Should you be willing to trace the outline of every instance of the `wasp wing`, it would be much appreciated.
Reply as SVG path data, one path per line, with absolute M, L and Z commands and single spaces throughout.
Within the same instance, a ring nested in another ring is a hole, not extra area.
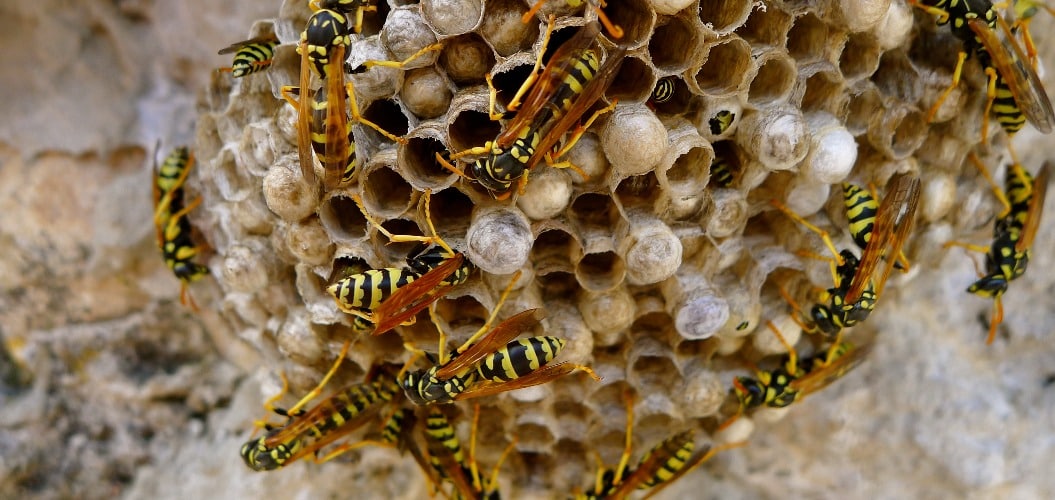
M 263 35 L 265 36 L 260 36 L 234 43 L 218 51 L 219 56 L 235 52 L 242 48 L 252 44 L 261 43 L 277 43 L 278 39 L 273 35 Z
M 522 128 L 532 126 L 536 128 L 543 125 L 539 123 L 552 114 L 554 93 L 562 86 L 564 80 L 585 51 L 590 49 L 596 41 L 599 30 L 597 23 L 589 23 L 581 29 L 570 39 L 561 45 L 551 57 L 541 73 L 533 84 L 530 91 L 519 107 L 514 118 L 506 125 L 505 130 L 495 139 L 495 145 L 502 149 L 508 148 L 517 138 Z
M 1055 112 L 1039 78 L 1029 63 L 1024 53 L 1007 31 L 1006 23 L 1000 23 L 1006 35 L 1002 38 L 982 20 L 975 17 L 967 24 L 989 54 L 993 65 L 1012 93 L 1017 105 L 1033 125 L 1042 133 L 1050 133 L 1055 127 Z
M 622 48 L 618 48 L 609 53 L 605 61 L 594 76 L 574 101 L 568 109 L 542 136 L 527 164 L 527 168 L 531 168 L 544 158 L 563 136 L 577 124 L 585 113 L 599 100 L 611 84 L 623 61 L 626 50 Z
M 684 431 L 667 438 L 649 451 L 629 476 L 624 477 L 607 498 L 619 499 L 624 498 L 637 489 L 644 488 L 647 483 L 654 480 L 653 487 L 657 488 L 661 485 L 675 480 L 680 477 L 686 467 L 695 465 L 695 461 L 688 461 L 695 446 L 695 434 L 691 431 Z M 671 474 L 665 480 L 657 476 L 664 470 Z M 707 450 L 703 450 L 696 458 L 701 458 L 705 456 Z
M 874 283 L 877 295 L 881 293 L 884 284 L 895 266 L 902 247 L 913 225 L 915 212 L 918 205 L 920 190 L 919 178 L 908 176 L 902 176 L 895 180 L 893 186 L 880 205 L 868 244 L 862 252 L 860 261 L 845 295 L 844 303 L 849 304 L 856 302 L 867 288 L 880 261 L 885 259 L 884 269 L 879 278 Z
M 487 380 L 478 381 L 457 396 L 454 400 L 461 400 L 488 396 L 518 389 L 525 388 L 546 383 L 571 373 L 578 369 L 578 365 L 563 363 L 550 364 L 542 367 L 525 376 L 505 382 L 494 382 Z
M 324 186 L 326 190 L 333 190 L 340 183 L 346 164 L 350 147 L 348 129 L 347 98 L 354 98 L 354 95 L 348 97 L 343 78 L 344 73 L 343 69 L 345 46 L 340 44 L 335 44 L 332 48 L 333 53 L 328 63 L 325 82 L 327 105 L 324 125 L 325 135 L 325 151 L 322 163 L 325 169 Z
M 872 350 L 872 343 L 854 348 L 842 356 L 813 370 L 809 373 L 792 381 L 788 385 L 789 389 L 798 392 L 802 397 L 822 389 L 844 376 L 865 360 Z
M 297 131 L 297 149 L 302 177 L 310 186 L 314 186 L 316 181 L 311 145 L 311 127 L 313 116 L 312 106 L 313 98 L 310 92 L 310 75 L 307 42 L 303 39 L 299 44 L 298 49 L 301 54 L 301 62 L 299 88 Z
M 532 328 L 542 320 L 545 315 L 541 309 L 530 309 L 517 314 L 503 321 L 484 336 L 469 346 L 462 345 L 455 353 L 454 357 L 435 373 L 440 380 L 450 378 L 474 366 L 488 355 L 503 347 L 522 333 Z
M 450 286 L 439 286 L 462 265 L 464 257 L 461 253 L 455 255 L 407 285 L 399 289 L 377 307 L 373 313 L 376 323 L 372 335 L 380 335 L 402 324 L 419 313 L 446 293 Z
M 1034 178 L 1032 196 L 1026 220 L 1020 238 L 1016 244 L 1016 252 L 1023 252 L 1027 250 L 1031 247 L 1040 222 L 1046 197 L 1046 193 L 1049 182 L 1050 172 L 1052 161 L 1047 161 Z

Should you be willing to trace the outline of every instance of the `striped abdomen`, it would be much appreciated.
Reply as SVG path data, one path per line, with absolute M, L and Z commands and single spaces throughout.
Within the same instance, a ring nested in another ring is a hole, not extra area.
M 320 403 L 315 411 L 320 412 L 320 419 L 307 431 L 311 437 L 320 438 L 354 420 L 365 411 L 380 403 L 390 402 L 398 390 L 394 380 L 388 377 L 368 383 L 354 385 Z
M 508 189 L 513 182 L 523 176 L 524 172 L 531 167 L 531 158 L 535 155 L 538 144 L 551 127 L 570 109 L 576 97 L 581 94 L 585 86 L 595 77 L 600 66 L 600 56 L 596 50 L 585 50 L 562 77 L 561 82 L 543 109 L 535 110 L 531 121 L 520 127 L 512 144 L 504 150 L 494 144 L 490 155 L 475 162 L 471 167 L 472 175 L 491 191 L 503 191 Z M 522 110 L 519 112 L 529 112 L 534 110 Z M 538 81 L 536 85 L 544 84 Z
M 454 429 L 445 415 L 439 408 L 434 406 L 430 411 L 427 418 L 425 432 L 428 439 L 428 446 L 431 464 L 441 477 L 448 477 L 449 473 L 445 470 L 444 463 L 439 456 L 444 455 L 451 457 L 453 461 L 462 466 L 466 463 L 465 457 Z
M 163 196 L 169 193 L 174 189 L 180 188 L 184 182 L 186 173 L 185 171 L 188 167 L 190 155 L 187 147 L 177 147 L 164 160 L 158 171 L 156 182 L 160 193 Z M 172 213 L 179 209 L 171 211 Z
M 354 175 L 356 167 L 356 149 L 352 131 L 353 123 L 346 120 L 345 126 L 346 132 L 343 137 L 347 138 L 348 146 L 344 149 L 347 153 L 341 157 L 332 158 L 327 155 L 327 146 L 326 121 L 329 104 L 327 98 L 327 87 L 322 87 L 316 91 L 312 104 L 312 117 L 310 130 L 311 144 L 314 151 L 320 162 L 327 171 L 341 171 L 341 182 L 349 182 Z M 346 94 L 348 99 L 355 98 Z M 338 151 L 343 148 L 333 148 Z
M 649 477 L 637 489 L 646 489 L 668 481 L 683 468 L 691 458 L 695 447 L 694 436 L 692 432 L 682 432 L 666 439 L 654 447 L 641 459 L 639 468 L 649 464 Z
M 238 78 L 246 76 L 267 69 L 271 65 L 274 54 L 274 50 L 278 45 L 278 41 L 249 43 L 244 45 L 235 52 L 231 68 L 232 76 Z
M 383 268 L 370 270 L 341 279 L 329 286 L 327 290 L 338 302 L 342 306 L 350 309 L 371 310 L 375 309 L 398 289 L 414 281 L 419 275 L 410 270 L 397 268 Z
M 864 249 L 870 239 L 879 206 L 879 204 L 869 191 L 853 184 L 843 182 L 844 196 L 844 202 L 849 223 L 849 230 L 855 243 L 859 248 Z
M 512 341 L 504 347 L 485 357 L 477 366 L 477 372 L 481 378 L 497 382 L 504 382 L 525 376 L 552 361 L 559 353 L 565 345 L 565 340 L 552 336 L 536 336 Z

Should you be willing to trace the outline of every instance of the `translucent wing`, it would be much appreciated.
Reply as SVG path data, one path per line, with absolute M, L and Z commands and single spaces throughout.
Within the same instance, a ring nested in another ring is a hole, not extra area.
M 790 389 L 798 392 L 803 397 L 826 387 L 848 373 L 866 359 L 872 348 L 872 344 L 867 344 L 855 348 L 828 364 L 816 369 L 805 375 L 796 379 L 789 384 Z
M 867 245 L 862 252 L 859 264 L 843 301 L 848 304 L 856 302 L 867 287 L 880 261 L 885 259 L 884 271 L 875 282 L 876 294 L 880 294 L 886 280 L 895 266 L 902 247 L 913 225 L 915 211 L 919 201 L 920 185 L 918 178 L 909 176 L 903 176 L 898 178 L 883 200 L 876 216 L 872 233 Z
M 409 284 L 399 289 L 383 302 L 374 311 L 374 316 L 377 320 L 373 335 L 380 335 L 407 321 L 440 297 L 451 287 L 439 285 L 457 271 L 465 257 L 460 253 L 453 256 Z
M 272 35 L 265 35 L 234 43 L 218 51 L 218 55 L 223 55 L 233 53 L 246 46 L 257 43 L 273 43 L 278 41 L 276 37 Z
M 624 498 L 635 490 L 643 487 L 651 480 L 656 480 L 654 487 L 676 480 L 687 467 L 693 466 L 694 462 L 688 461 L 695 446 L 695 434 L 691 431 L 685 431 L 669 437 L 653 448 L 647 456 L 643 459 L 629 476 L 624 477 L 609 496 L 611 498 Z M 665 480 L 659 478 L 658 474 L 665 469 L 673 474 Z M 695 458 L 700 459 L 705 456 L 707 448 Z
M 545 365 L 525 376 L 505 382 L 498 383 L 487 380 L 477 382 L 455 397 L 455 400 L 461 400 L 488 396 L 518 389 L 544 384 L 573 372 L 578 369 L 578 365 L 563 363 Z
M 715 446 L 708 446 L 701 450 L 677 472 L 664 482 L 653 487 L 644 498 L 647 499 L 652 497 L 680 478 L 719 453 L 727 450 L 741 447 L 746 445 L 746 442 L 742 441 Z
M 1016 244 L 1016 252 L 1022 252 L 1028 250 L 1032 245 L 1042 215 L 1050 173 L 1052 162 L 1048 160 L 1042 167 L 1034 178 L 1032 198 L 1030 202 L 1029 210 L 1027 216 L 1020 239 Z
M 578 123 L 586 112 L 596 103 L 611 84 L 623 61 L 626 49 L 618 48 L 608 54 L 607 58 L 600 68 L 594 78 L 588 83 L 569 108 L 546 132 L 539 141 L 534 152 L 528 162 L 527 167 L 530 168 L 537 164 L 559 142 L 562 137 Z
M 468 346 L 462 346 L 456 356 L 436 372 L 436 376 L 441 379 L 450 378 L 474 366 L 481 360 L 488 355 L 503 347 L 522 333 L 532 328 L 544 318 L 544 313 L 539 309 L 530 309 L 517 314 L 503 321 L 475 343 Z
M 302 177 L 309 185 L 314 186 L 316 181 L 311 146 L 311 123 L 313 115 L 312 108 L 312 98 L 310 94 L 310 75 L 307 42 L 302 40 L 298 46 L 301 53 L 301 63 L 299 89 L 300 95 L 298 103 L 297 148 Z
M 594 22 L 585 26 L 570 39 L 560 46 L 550 59 L 524 99 L 515 117 L 508 123 L 503 132 L 495 139 L 495 144 L 502 149 L 508 148 L 516 139 L 521 129 L 532 124 L 539 113 L 548 110 L 552 105 L 553 95 L 562 84 L 564 79 L 583 53 L 595 43 L 600 27 Z
M 976 18 L 967 23 L 991 57 L 992 63 L 1011 91 L 1019 108 L 1036 128 L 1043 133 L 1050 133 L 1055 127 L 1055 112 L 1040 80 L 1031 66 L 1028 59 L 1009 33 L 1005 22 L 999 22 L 1006 35 L 1002 38 L 982 20 Z
M 347 104 L 346 97 L 355 98 L 348 95 L 344 85 L 343 77 L 344 73 L 343 69 L 345 46 L 340 44 L 336 44 L 331 47 L 333 53 L 329 60 L 326 73 L 327 77 L 325 82 L 327 102 L 325 125 L 325 161 L 322 162 L 325 168 L 324 186 L 328 190 L 334 189 L 340 183 L 349 151 L 348 120 L 346 109 Z
M 297 439 L 302 439 L 310 437 L 309 431 L 313 431 L 335 415 L 345 403 L 340 402 L 342 395 L 357 396 L 361 390 L 374 391 L 373 387 L 366 388 L 373 383 L 364 383 L 350 386 L 321 401 L 309 410 L 293 417 L 289 423 L 265 438 L 265 444 L 272 446 Z M 332 429 L 305 447 L 287 461 L 292 461 L 324 447 L 338 438 L 362 426 L 374 415 L 383 404 L 380 400 L 375 404 L 369 405 L 347 420 L 343 420 L 339 428 Z

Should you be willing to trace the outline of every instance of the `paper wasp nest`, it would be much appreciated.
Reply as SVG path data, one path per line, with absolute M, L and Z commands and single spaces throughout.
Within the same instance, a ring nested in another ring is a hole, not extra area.
M 284 2 L 275 19 L 258 23 L 252 34 L 273 31 L 282 40 L 272 69 L 234 82 L 229 93 L 215 93 L 198 126 L 196 186 L 206 200 L 196 219 L 223 264 L 215 275 L 225 295 L 219 304 L 232 328 L 275 362 L 268 368 L 285 372 L 296 396 L 315 385 L 351 332 L 350 317 L 340 312 L 324 289 L 337 261 L 359 257 L 374 267 L 399 266 L 411 246 L 392 243 L 368 224 L 350 195 L 359 193 L 368 212 L 396 234 L 425 234 L 421 191 L 432 189 L 432 213 L 439 233 L 483 270 L 438 305 L 439 314 L 460 341 L 481 323 L 513 271 L 524 272 L 500 318 L 533 306 L 546 309 L 545 331 L 569 341 L 562 360 L 591 365 L 604 379 L 599 384 L 577 374 L 531 390 L 481 400 L 486 422 L 479 455 L 486 468 L 514 436 L 518 448 L 502 472 L 513 493 L 547 495 L 585 487 L 594 470 L 593 449 L 611 465 L 619 458 L 624 424 L 621 395 L 626 387 L 638 394 L 635 457 L 677 428 L 715 429 L 732 375 L 763 356 L 782 353 L 763 321 L 788 317 L 777 284 L 803 299 L 808 287 L 830 287 L 826 264 L 797 256 L 795 250 L 825 251 L 801 226 L 770 208 L 769 199 L 777 198 L 805 217 L 826 210 L 838 246 L 847 247 L 841 181 L 883 184 L 894 172 L 922 172 L 924 194 L 917 234 L 906 250 L 914 265 L 925 266 L 941 257 L 940 240 L 926 236 L 930 230 L 948 234 L 976 228 L 951 206 L 968 146 L 977 142 L 982 106 L 961 105 L 958 119 L 928 126 L 925 109 L 945 84 L 952 65 L 915 62 L 909 33 L 914 15 L 901 1 L 755 2 L 750 0 L 610 2 L 606 12 L 626 33 L 616 43 L 628 49 L 623 66 L 605 97 L 619 105 L 595 124 L 567 157 L 590 176 L 541 166 L 533 170 L 525 193 L 514 202 L 495 199 L 478 185 L 439 167 L 433 154 L 478 146 L 500 133 L 502 124 L 488 120 L 485 75 L 493 75 L 501 101 L 513 93 L 531 66 L 547 13 L 557 12 L 557 34 L 597 18 L 591 8 L 573 10 L 554 0 L 528 25 L 519 20 L 529 5 L 515 0 L 382 3 L 353 42 L 349 59 L 353 67 L 368 59 L 399 60 L 438 40 L 445 48 L 411 63 L 407 69 L 376 68 L 350 76 L 362 115 L 408 141 L 401 146 L 362 126 L 355 127 L 356 151 L 364 160 L 354 182 L 321 195 L 301 180 L 296 149 L 295 110 L 279 98 L 279 87 L 297 82 L 300 61 L 294 49 L 309 12 L 301 0 Z M 359 338 L 333 387 L 360 379 L 373 361 L 403 362 L 407 357 L 398 333 Z M 416 326 L 401 329 L 402 339 L 433 351 L 437 336 L 423 315 Z M 674 77 L 674 98 L 650 107 L 647 101 L 658 80 Z M 734 180 L 730 187 L 709 186 L 716 157 L 729 163 Z M 978 91 L 967 85 L 950 99 L 973 103 Z M 795 324 L 784 321 L 784 332 L 794 341 Z M 969 190 L 983 191 L 967 170 Z M 732 115 L 728 126 L 715 126 L 717 117 Z

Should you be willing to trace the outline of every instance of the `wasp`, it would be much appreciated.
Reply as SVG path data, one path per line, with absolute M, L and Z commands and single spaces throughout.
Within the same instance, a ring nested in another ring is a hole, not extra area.
M 298 52 L 301 56 L 300 86 L 287 86 L 282 89 L 283 98 L 298 110 L 297 137 L 299 161 L 303 178 L 312 185 L 315 181 L 314 165 L 311 156 L 312 149 L 318 155 L 325 172 L 324 188 L 330 190 L 354 176 L 356 164 L 355 147 L 351 132 L 352 125 L 359 123 L 370 127 L 394 142 L 405 142 L 402 138 L 395 136 L 361 115 L 358 108 L 352 83 L 344 80 L 346 51 L 350 45 L 350 32 L 345 11 L 355 10 L 360 23 L 365 4 L 358 2 L 323 0 L 321 6 L 334 6 L 339 8 L 321 8 L 310 17 L 298 45 Z M 375 66 L 402 67 L 408 62 L 428 52 L 441 48 L 439 43 L 424 48 L 404 61 L 367 61 L 363 65 L 366 69 Z M 312 98 L 306 98 L 313 72 L 323 82 L 323 86 L 314 93 Z
M 636 490 L 653 488 L 646 498 L 656 494 L 668 485 L 712 457 L 720 451 L 741 446 L 746 443 L 735 443 L 718 447 L 708 447 L 694 455 L 695 445 L 695 433 L 691 430 L 678 433 L 666 438 L 651 449 L 641 458 L 636 467 L 631 468 L 630 461 L 632 446 L 633 412 L 633 398 L 629 391 L 624 391 L 627 409 L 624 451 L 617 466 L 611 469 L 600 464 L 592 488 L 584 493 L 575 495 L 576 500 L 615 499 L 623 499 Z
M 997 19 L 1004 36 L 1000 37 L 992 27 L 979 20 L 973 20 L 968 24 L 991 58 L 989 66 L 996 69 L 996 79 L 990 74 L 990 81 L 996 81 L 989 85 L 987 107 L 985 117 L 992 111 L 1005 131 L 1010 136 L 1019 131 L 1027 119 L 1042 133 L 1050 133 L 1055 126 L 1055 113 L 1043 85 L 1033 69 L 1027 57 L 1014 41 L 1007 25 L 1001 17 Z M 988 124 L 986 120 L 983 124 L 983 133 L 987 128 Z
M 192 240 L 192 228 L 187 214 L 201 203 L 201 197 L 185 204 L 183 187 L 194 162 L 193 156 L 186 147 L 178 147 L 163 162 L 161 166 L 157 167 L 155 151 L 155 181 L 153 185 L 154 214 L 157 242 L 166 264 L 181 282 L 181 303 L 197 311 L 197 307 L 188 291 L 189 284 L 200 279 L 210 273 L 208 268 L 192 261 L 201 251 Z
M 670 101 L 674 96 L 676 88 L 676 77 L 670 76 L 668 77 L 660 78 L 649 97 L 649 102 L 653 104 L 661 104 Z
M 468 455 L 463 450 L 453 427 L 444 412 L 437 405 L 430 408 L 426 421 L 425 436 L 432 467 L 442 479 L 449 480 L 454 486 L 454 493 L 450 498 L 499 500 L 500 496 L 498 489 L 498 474 L 506 458 L 516 445 L 515 440 L 508 445 L 495 465 L 490 475 L 483 476 L 475 459 L 475 453 L 479 420 L 479 406 L 475 404 L 470 436 L 470 443 Z
M 513 183 L 518 181 L 521 191 L 527 182 L 527 172 L 542 160 L 557 168 L 577 168 L 569 162 L 555 161 L 570 150 L 589 126 L 602 114 L 614 109 L 615 103 L 597 111 L 585 122 L 579 125 L 558 151 L 551 151 L 561 139 L 601 97 L 614 78 L 622 62 L 625 49 L 617 49 L 609 54 L 603 65 L 597 39 L 599 28 L 596 23 L 588 24 L 558 48 L 543 69 L 542 61 L 553 26 L 552 15 L 533 70 L 511 101 L 505 114 L 495 113 L 496 92 L 489 76 L 487 80 L 491 91 L 489 113 L 492 120 L 498 120 L 515 111 L 515 115 L 496 139 L 483 145 L 450 155 L 452 161 L 467 155 L 488 155 L 469 166 L 471 176 L 500 199 L 506 198 Z M 437 153 L 437 161 L 446 168 L 462 176 L 466 175 Z
M 273 35 L 268 35 L 237 42 L 217 52 L 221 55 L 234 53 L 232 65 L 228 67 L 220 68 L 220 71 L 231 72 L 234 78 L 240 78 L 269 68 L 272 62 L 274 51 L 279 43 L 277 38 Z
M 241 455 L 247 466 L 256 471 L 275 470 L 306 456 L 313 456 L 316 462 L 324 462 L 364 443 L 339 445 L 321 457 L 319 452 L 342 437 L 366 424 L 384 405 L 400 394 L 396 377 L 380 369 L 368 376 L 369 381 L 344 387 L 306 411 L 304 407 L 320 394 L 347 354 L 351 342 L 347 340 L 334 364 L 316 387 L 288 410 L 271 407 L 273 401 L 281 397 L 282 392 L 266 404 L 270 410 L 288 419 L 280 426 L 264 425 L 266 431 L 264 435 L 246 442 L 241 448 Z
M 1027 119 L 1042 133 L 1050 132 L 1055 122 L 1055 113 L 1039 79 L 1028 63 L 1028 59 L 1014 41 L 1006 22 L 1000 17 L 989 0 L 912 0 L 913 4 L 930 14 L 937 15 L 939 25 L 951 23 L 952 33 L 964 43 L 964 50 L 960 52 L 951 83 L 939 97 L 928 113 L 927 120 L 931 120 L 944 100 L 958 84 L 964 63 L 969 54 L 976 55 L 988 78 L 986 107 L 982 129 L 982 142 L 987 143 L 989 112 L 993 112 L 1004 130 L 1010 137 L 1022 128 Z M 998 23 L 1006 36 L 1001 39 L 996 32 Z
M 725 428 L 746 411 L 763 406 L 782 408 L 790 405 L 812 393 L 822 389 L 844 376 L 866 359 L 871 350 L 871 344 L 856 347 L 849 343 L 841 340 L 832 344 L 826 349 L 811 357 L 799 359 L 793 345 L 789 344 L 771 321 L 767 321 L 768 327 L 787 348 L 788 354 L 784 362 L 775 369 L 768 371 L 756 370 L 755 378 L 745 377 L 734 377 L 732 392 L 736 397 L 739 405 L 736 413 L 718 428 Z
M 724 141 L 720 141 L 713 144 L 714 155 L 710 167 L 710 177 L 709 184 L 715 187 L 724 188 L 729 188 L 733 186 L 736 174 L 740 167 L 739 161 L 736 151 L 731 142 Z M 720 134 L 724 130 L 717 132 Z
M 604 0 L 564 0 L 568 7 L 573 9 L 577 9 L 585 3 L 589 3 L 590 7 L 594 9 L 598 17 L 598 21 L 602 24 L 613 39 L 619 39 L 624 35 L 624 31 L 620 26 L 613 24 L 602 9 L 606 7 L 607 2 Z M 535 16 L 545 2 L 545 0 L 538 0 L 521 18 L 522 23 L 529 23 Z
M 712 135 L 716 136 L 720 135 L 729 129 L 735 120 L 736 116 L 732 111 L 726 110 L 721 110 L 708 120 L 708 126 Z
M 814 225 L 775 200 L 772 204 L 798 222 L 819 235 L 834 258 L 815 256 L 830 263 L 834 286 L 821 295 L 821 303 L 814 306 L 810 313 L 810 325 L 802 325 L 804 330 L 835 336 L 845 328 L 865 320 L 871 313 L 886 281 L 901 256 L 901 249 L 912 227 L 920 193 L 920 182 L 916 177 L 902 176 L 895 180 L 889 193 L 878 208 L 874 208 L 874 198 L 862 189 L 850 184 L 844 184 L 844 197 L 850 222 L 850 228 L 854 241 L 863 248 L 860 260 L 849 250 L 837 251 L 827 232 Z M 873 277 L 882 259 L 887 261 L 877 278 Z M 794 309 L 799 310 L 799 306 L 784 293 Z
M 1046 162 L 1034 177 L 1017 162 L 1009 166 L 1005 182 L 1005 190 L 1000 197 L 1007 204 L 1006 215 L 997 218 L 994 228 L 994 238 L 989 248 L 983 246 L 959 242 L 949 242 L 945 246 L 960 246 L 986 254 L 986 272 L 966 290 L 979 296 L 994 298 L 994 307 L 986 343 L 991 344 L 995 338 L 996 330 L 1003 318 L 1002 296 L 1006 291 L 1011 281 L 1023 275 L 1028 265 L 1032 243 L 1041 219 L 1052 162 Z
M 335 187 L 346 169 L 350 146 L 347 116 L 344 111 L 346 102 L 350 100 L 354 106 L 355 100 L 347 97 L 355 94 L 344 83 L 344 67 L 345 53 L 350 43 L 350 34 L 345 16 L 336 10 L 322 9 L 316 11 L 309 19 L 299 41 L 297 51 L 301 56 L 300 81 L 297 92 L 302 94 L 299 99 L 293 97 L 293 87 L 286 86 L 282 90 L 283 97 L 298 110 L 297 143 L 302 176 L 309 184 L 314 185 L 315 176 L 311 153 L 313 147 L 312 130 L 316 114 L 314 108 L 320 100 L 326 104 L 321 111 L 322 121 L 314 124 L 316 129 L 321 128 L 323 132 L 320 137 L 323 151 L 323 166 L 328 175 L 325 184 L 327 189 Z M 312 70 L 325 83 L 320 91 L 324 97 L 308 98 Z
M 327 289 L 341 310 L 356 317 L 357 329 L 367 328 L 370 324 L 375 325 L 373 333 L 379 335 L 410 319 L 436 299 L 448 288 L 464 283 L 475 269 L 474 265 L 459 252 L 454 251 L 436 232 L 432 221 L 430 204 L 431 191 L 427 190 L 424 195 L 426 220 L 432 237 L 393 235 L 368 214 L 357 194 L 352 196 L 367 221 L 393 242 L 417 241 L 435 245 L 407 258 L 407 266 L 403 268 L 368 269 L 355 273 L 350 273 L 333 282 Z
M 596 379 L 596 374 L 589 367 L 565 363 L 549 364 L 564 347 L 564 340 L 553 336 L 539 336 L 514 340 L 519 334 L 532 328 L 544 318 L 540 309 L 526 310 L 505 320 L 492 329 L 492 325 L 501 307 L 519 276 L 519 271 L 513 277 L 484 325 L 449 356 L 446 352 L 446 337 L 432 308 L 429 314 L 440 333 L 439 350 L 437 357 L 425 356 L 436 363 L 430 368 L 406 373 L 401 379 L 400 383 L 409 400 L 416 404 L 449 403 L 453 401 L 486 396 L 526 387 L 542 384 L 570 373 L 578 369 L 586 372 Z M 417 357 L 425 354 L 415 349 Z
M 733 169 L 730 158 L 726 155 L 732 152 L 724 152 L 720 153 L 716 149 L 715 154 L 710 166 L 710 183 L 719 188 L 727 188 L 731 187 L 734 181 Z

